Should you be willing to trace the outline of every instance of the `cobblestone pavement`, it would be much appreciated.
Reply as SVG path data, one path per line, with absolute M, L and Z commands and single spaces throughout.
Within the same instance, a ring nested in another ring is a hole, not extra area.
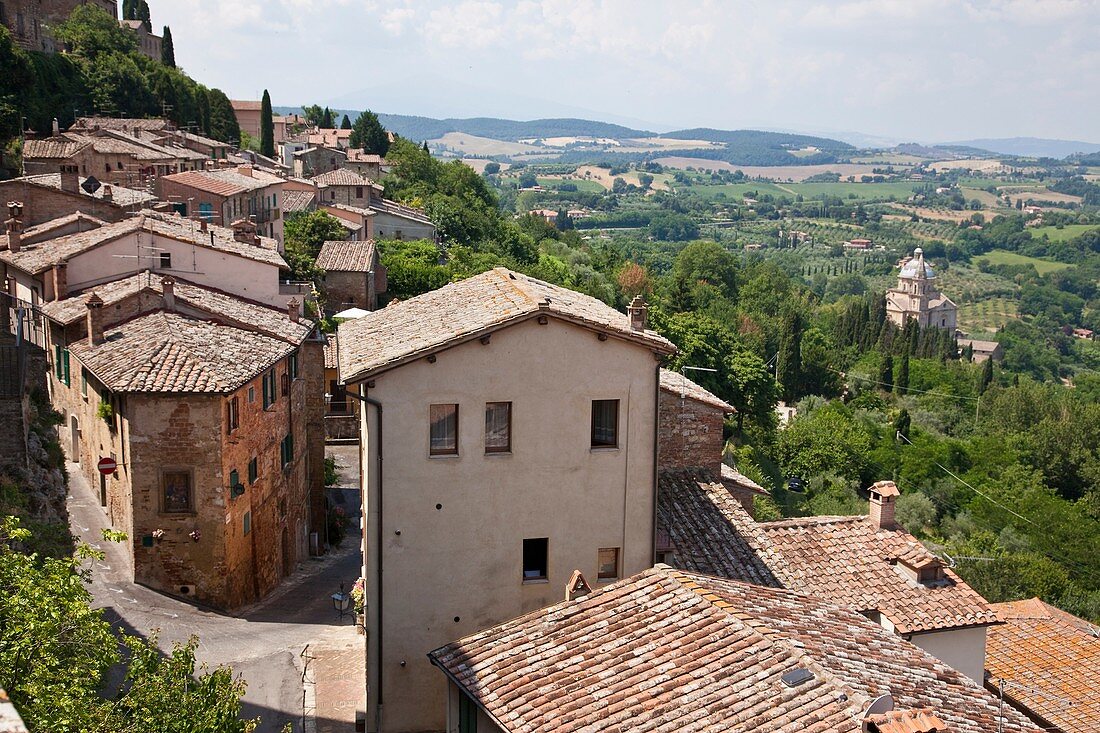
M 247 682 L 243 714 L 261 718 L 260 732 L 279 731 L 289 722 L 295 732 L 304 730 L 303 721 L 314 716 L 309 729 L 330 732 L 354 730 L 355 708 L 363 706 L 363 637 L 356 633 L 352 616 L 338 619 L 330 597 L 342 582 L 348 590 L 360 574 L 359 530 L 351 529 L 342 546 L 324 557 L 304 561 L 273 593 L 259 603 L 229 615 L 178 600 L 131 582 L 132 572 L 124 545 L 102 541 L 101 528 L 107 527 L 107 517 L 77 464 L 69 463 L 70 495 L 67 502 L 72 529 L 77 538 L 107 553 L 104 560 L 94 564 L 90 589 L 95 607 L 103 607 L 111 624 L 144 637 L 158 629 L 160 646 L 165 649 L 194 635 L 198 637 L 197 659 L 212 666 L 228 665 Z M 357 491 L 344 491 L 341 496 L 347 504 L 358 503 Z M 302 684 L 308 662 L 315 689 Z M 306 711 L 307 697 L 315 700 L 314 711 Z M 341 473 L 357 478 L 357 467 Z M 338 461 L 348 461 L 343 450 Z

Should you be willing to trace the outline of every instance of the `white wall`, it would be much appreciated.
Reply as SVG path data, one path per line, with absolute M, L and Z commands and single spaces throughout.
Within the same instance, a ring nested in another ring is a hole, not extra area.
M 384 660 L 378 668 L 374 649 L 368 649 L 369 719 L 373 727 L 377 672 L 383 672 L 384 731 L 439 730 L 445 728 L 446 680 L 426 659 L 426 653 L 451 641 L 563 599 L 568 576 L 577 568 L 596 586 L 598 548 L 621 547 L 621 576 L 628 576 L 652 566 L 655 411 L 658 363 L 649 349 L 613 338 L 600 342 L 596 333 L 551 318 L 547 326 L 530 320 L 494 333 L 488 346 L 476 340 L 439 353 L 435 364 L 422 359 L 376 377 L 367 395 L 384 403 L 384 515 L 380 534 L 377 530 L 377 413 L 373 407 L 363 411 L 368 603 L 368 639 L 378 640 L 375 562 L 381 543 L 384 569 Z M 430 403 L 459 403 L 459 456 L 428 457 Z M 484 410 L 486 401 L 513 401 L 511 455 L 484 455 Z M 601 450 L 590 447 L 591 400 L 620 398 L 619 449 Z M 522 539 L 549 537 L 549 574 L 546 583 L 522 582 Z
M 399 231 L 402 240 L 435 239 L 435 229 L 433 225 L 421 223 L 382 212 L 375 213 L 373 225 L 375 237 L 379 239 L 396 239 Z
M 986 636 L 986 626 L 911 635 L 908 640 L 972 679 L 979 685 L 983 685 Z
M 280 309 L 285 308 L 288 298 L 279 294 L 279 268 L 274 265 L 141 231 L 89 250 L 70 259 L 67 273 L 69 290 L 74 291 L 148 269 L 165 275 L 169 274 L 267 304 Z M 171 253 L 171 269 L 161 269 L 159 262 L 161 252 Z

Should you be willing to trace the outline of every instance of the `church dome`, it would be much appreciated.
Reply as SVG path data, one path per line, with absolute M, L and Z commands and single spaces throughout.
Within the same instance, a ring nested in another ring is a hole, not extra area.
M 922 248 L 916 248 L 913 257 L 903 265 L 900 273 L 900 277 L 905 278 L 915 278 L 934 279 L 936 275 L 932 267 L 924 259 Z

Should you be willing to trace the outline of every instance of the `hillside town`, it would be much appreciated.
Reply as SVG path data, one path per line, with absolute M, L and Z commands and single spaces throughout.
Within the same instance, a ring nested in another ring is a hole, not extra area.
M 964 557 L 926 532 L 950 498 L 944 471 L 1004 513 L 1031 520 L 948 472 L 945 452 L 926 447 L 915 473 L 867 442 L 855 457 L 838 422 L 815 444 L 827 471 L 796 455 L 780 472 L 746 436 L 759 425 L 789 437 L 826 409 L 794 380 L 829 380 L 837 404 L 883 407 L 893 393 L 955 399 L 919 377 L 919 361 L 976 370 L 983 383 L 965 418 L 977 424 L 1006 355 L 1002 343 L 967 322 L 952 258 L 917 245 L 885 256 L 872 239 L 848 234 L 836 257 L 881 267 L 883 291 L 852 290 L 828 316 L 852 349 L 884 360 L 874 374 L 817 367 L 810 356 L 824 337 L 784 305 L 769 306 L 785 332 L 772 359 L 711 356 L 722 337 L 683 316 L 712 307 L 737 323 L 738 338 L 765 338 L 751 317 L 714 305 L 736 278 L 709 249 L 681 249 L 662 284 L 621 254 L 615 290 L 602 297 L 595 261 L 607 234 L 585 236 L 585 259 L 567 253 L 596 207 L 540 206 L 493 218 L 482 212 L 488 176 L 363 117 L 340 124 L 329 110 L 279 113 L 264 99 L 225 99 L 238 134 L 225 141 L 170 116 L 91 113 L 20 131 L 19 170 L 0 181 L 0 516 L 1 631 L 0 732 L 170 730 L 146 712 L 169 704 L 141 700 L 143 680 L 194 718 L 179 730 L 406 733 L 719 731 L 856 733 L 1093 733 L 1100 730 L 1100 626 L 1037 595 L 986 594 L 992 582 L 959 563 L 992 562 L 999 543 L 1029 544 L 1005 529 Z M 4 1 L 0 29 L 23 52 L 63 57 L 79 46 L 66 19 L 87 12 L 152 63 L 168 65 L 171 33 L 154 34 L 146 2 Z M 33 625 L 16 607 L 46 587 L 42 567 L 59 568 L 75 596 L 39 599 Z M 73 656 L 70 633 L 87 622 L 112 656 Z M 915 445 L 921 413 L 890 416 L 888 443 Z M 90 681 L 88 696 L 61 710 L 65 669 Z M 787 289 L 740 283 L 740 293 L 767 303 Z M 788 229 L 780 247 L 813 247 L 811 234 Z M 931 518 L 915 519 L 912 496 L 925 490 Z M 1067 338 L 1092 342 L 1091 329 L 1067 325 Z M 745 256 L 762 256 L 772 244 L 745 243 Z M 498 250 L 471 247 L 471 229 Z M 546 191 L 540 178 L 512 197 Z M 859 460 L 862 471 L 851 481 L 842 464 Z

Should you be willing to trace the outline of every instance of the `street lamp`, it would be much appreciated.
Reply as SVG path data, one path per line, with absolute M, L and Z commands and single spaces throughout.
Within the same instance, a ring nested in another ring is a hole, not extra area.
M 331 597 L 334 607 L 338 614 L 338 619 L 342 619 L 346 615 L 351 613 L 352 600 L 350 594 L 344 592 L 344 585 L 341 581 L 339 588 L 339 592 L 332 594 Z

